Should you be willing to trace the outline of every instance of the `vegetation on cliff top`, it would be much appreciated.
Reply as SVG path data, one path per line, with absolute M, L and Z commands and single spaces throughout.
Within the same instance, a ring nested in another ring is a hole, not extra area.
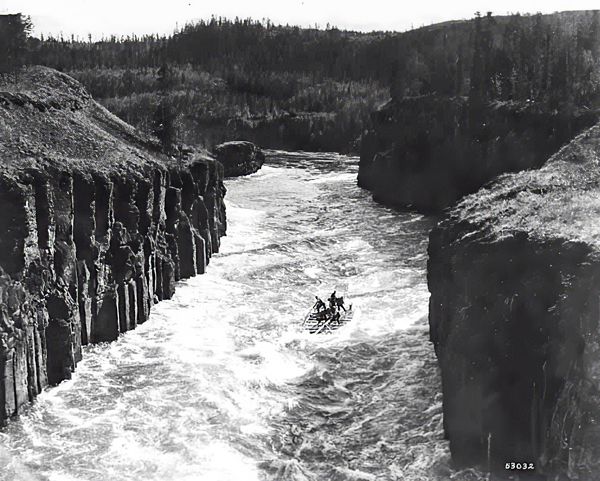
M 171 123 L 176 126 L 174 136 L 177 142 L 213 146 L 226 140 L 251 140 L 264 147 L 338 151 L 349 150 L 369 126 L 371 112 L 388 98 L 389 90 L 384 79 L 389 77 L 377 49 L 378 39 L 385 35 L 277 26 L 249 20 L 213 19 L 188 25 L 171 36 L 112 37 L 96 42 L 59 38 L 31 39 L 29 62 L 49 66 L 65 72 L 81 81 L 96 100 L 128 122 L 147 133 L 153 133 L 160 129 L 165 105 L 169 105 L 172 111 Z
M 78 78 L 96 99 L 120 117 L 147 132 L 157 129 L 157 112 L 165 102 L 172 105 L 182 142 L 214 144 L 237 137 L 257 141 L 264 146 L 328 150 L 348 150 L 370 125 L 370 113 L 391 95 L 396 100 L 418 96 L 461 97 L 468 98 L 470 135 L 475 139 L 491 134 L 485 130 L 485 106 L 517 103 L 521 109 L 532 105 L 540 109 L 594 108 L 598 102 L 598 12 L 574 12 L 550 15 L 517 15 L 494 17 L 489 13 L 469 21 L 449 22 L 403 33 L 391 32 L 356 33 L 330 28 L 323 30 L 274 25 L 250 20 L 214 18 L 188 25 L 170 36 L 110 37 L 97 41 L 48 37 L 30 42 L 30 61 L 57 68 Z M 405 147 L 415 150 L 419 135 L 409 127 L 404 134 L 409 140 Z
M 3 171 L 33 167 L 49 162 L 86 170 L 112 170 L 117 166 L 123 171 L 139 172 L 140 166 L 149 166 L 153 163 L 167 164 L 181 161 L 164 156 L 157 138 L 145 135 L 120 119 L 92 100 L 81 84 L 69 76 L 45 67 L 31 67 L 20 71 L 18 78 L 11 76 L 0 76 L 0 154 L 3 160 Z M 198 151 L 195 155 L 208 156 Z
M 528 16 L 515 15 L 506 17 L 478 16 L 471 22 L 418 31 L 401 37 L 400 74 L 391 85 L 392 101 L 374 115 L 375 127 L 362 143 L 360 184 L 374 191 L 376 197 L 384 202 L 437 211 L 450 206 L 464 195 L 474 192 L 499 174 L 540 167 L 554 153 L 577 134 L 597 121 L 600 108 L 600 11 Z
M 411 164 L 411 170 L 422 168 L 430 157 L 439 157 L 439 152 L 457 152 L 457 157 L 470 159 L 466 171 L 475 171 L 470 164 L 486 164 L 487 145 L 497 137 L 496 124 L 510 134 L 513 121 L 525 115 L 535 131 L 534 148 L 548 144 L 546 130 L 552 130 L 551 153 L 568 140 L 561 137 L 564 123 L 597 109 L 600 101 L 599 12 L 595 11 L 544 15 L 476 16 L 473 20 L 442 23 L 402 33 L 394 32 L 359 33 L 338 30 L 281 26 L 250 20 L 214 18 L 188 25 L 169 36 L 152 35 L 103 38 L 99 40 L 47 36 L 29 39 L 28 63 L 50 66 L 79 79 L 97 101 L 142 132 L 170 138 L 176 144 L 198 144 L 210 147 L 229 139 L 250 140 L 264 147 L 344 151 L 358 148 L 367 128 L 378 132 L 375 148 L 368 148 L 367 158 L 385 150 L 394 162 Z M 516 170 L 540 164 L 527 156 L 523 165 L 508 145 L 508 154 L 499 153 L 515 165 L 501 171 Z M 498 172 L 487 172 L 465 182 L 471 191 Z M 394 101 L 379 113 L 374 130 L 370 113 L 391 97 Z M 550 114 L 557 120 L 549 126 L 539 125 L 541 119 L 530 113 Z M 588 115 L 578 130 L 588 125 L 594 115 Z M 422 105 L 416 112 L 406 102 Z
M 595 126 L 581 134 L 555 154 L 542 168 L 513 174 L 505 174 L 476 193 L 466 197 L 451 211 L 448 222 L 471 226 L 461 234 L 463 240 L 491 242 L 523 233 L 532 238 L 548 239 L 559 238 L 574 242 L 582 242 L 600 249 L 600 227 L 597 222 L 600 211 L 600 126 Z

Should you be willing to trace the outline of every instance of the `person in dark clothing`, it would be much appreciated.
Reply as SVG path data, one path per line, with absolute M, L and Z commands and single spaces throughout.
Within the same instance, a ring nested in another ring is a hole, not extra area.
M 314 296 L 316 297 L 316 302 L 314 306 L 314 307 L 318 312 L 322 310 L 326 309 L 326 305 L 318 296 Z
M 339 324 L 340 323 L 340 319 L 341 315 L 340 315 L 339 311 L 337 311 L 333 314 L 331 323 Z
M 337 307 L 336 300 L 336 291 L 334 291 L 331 295 L 328 300 L 329 302 L 330 308 L 334 309 Z
M 336 299 L 336 305 L 339 311 L 339 308 L 343 309 L 345 312 L 347 311 L 344 305 L 344 301 L 343 297 L 340 297 Z

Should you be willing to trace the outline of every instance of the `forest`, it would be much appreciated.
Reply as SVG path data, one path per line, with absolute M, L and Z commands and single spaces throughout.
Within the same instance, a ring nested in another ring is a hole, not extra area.
M 405 32 L 350 32 L 328 26 L 324 29 L 274 25 L 269 21 L 214 18 L 187 24 L 168 36 L 151 35 L 101 38 L 97 40 L 58 36 L 29 37 L 23 63 L 45 65 L 63 71 L 81 81 L 93 97 L 118 116 L 145 131 L 159 136 L 167 150 L 178 144 L 198 144 L 210 148 L 226 139 L 249 139 L 264 147 L 309 150 L 358 151 L 366 131 L 373 129 L 373 112 L 386 112 L 385 102 L 419 98 L 453 99 L 468 104 L 470 129 L 477 129 L 476 135 L 485 136 L 485 111 L 517 105 L 538 110 L 596 110 L 600 99 L 599 30 L 599 15 L 597 11 L 554 14 L 494 16 L 491 11 L 468 20 L 447 22 Z M 0 35 L 7 30 L 0 23 Z
M 225 140 L 236 139 L 251 140 L 264 147 L 309 150 L 345 151 L 356 150 L 356 142 L 370 126 L 370 114 L 390 96 L 384 73 L 374 74 L 377 66 L 367 46 L 386 34 L 365 34 L 341 31 L 331 28 L 324 30 L 272 25 L 250 20 L 213 19 L 186 26 L 171 36 L 111 37 L 94 42 L 74 38 L 50 37 L 30 40 L 29 63 L 49 66 L 67 73 L 82 82 L 95 99 L 120 117 L 147 132 L 163 136 L 166 146 L 179 143 L 202 145 L 209 148 Z

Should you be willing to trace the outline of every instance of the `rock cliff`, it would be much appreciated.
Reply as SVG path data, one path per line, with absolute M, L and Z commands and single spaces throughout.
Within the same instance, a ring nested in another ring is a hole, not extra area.
M 160 154 L 157 142 L 144 136 L 94 102 L 79 84 L 67 76 L 47 68 L 32 68 L 15 80 L 0 80 L 0 206 L 0 422 L 17 412 L 47 386 L 68 378 L 82 355 L 82 345 L 116 339 L 122 333 L 147 320 L 153 303 L 172 297 L 176 280 L 204 272 L 212 252 L 218 251 L 220 237 L 225 234 L 223 167 L 206 154 L 196 153 L 183 160 L 175 161 Z
M 446 435 L 449 439 L 453 459 L 459 465 L 480 465 L 505 472 L 506 463 L 524 463 L 537 474 L 567 476 L 555 479 L 597 479 L 600 472 L 600 226 L 600 127 L 594 126 L 557 152 L 541 169 L 504 175 L 474 194 L 463 199 L 430 233 L 428 280 L 430 293 L 430 332 L 441 367 Z
M 391 100 L 372 115 L 373 128 L 363 139 L 361 146 L 358 184 L 372 192 L 375 200 L 384 204 L 412 208 L 423 212 L 438 213 L 453 205 L 464 196 L 473 193 L 500 174 L 541 167 L 550 156 L 579 133 L 595 124 L 598 119 L 598 112 L 587 109 L 550 110 L 531 102 L 497 101 L 483 107 L 474 107 L 467 98 L 458 96 L 451 98 L 433 95 Z
M 256 172 L 261 168 L 265 160 L 265 156 L 261 149 L 251 142 L 245 141 L 231 141 L 219 145 L 214 150 L 216 158 L 224 167 L 224 177 L 232 177 L 246 175 Z

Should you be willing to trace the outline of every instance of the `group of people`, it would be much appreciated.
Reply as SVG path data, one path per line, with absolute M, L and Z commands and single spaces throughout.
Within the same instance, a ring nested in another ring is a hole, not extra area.
M 316 302 L 314 307 L 319 314 L 325 319 L 331 316 L 335 321 L 339 320 L 341 314 L 340 309 L 346 310 L 344 303 L 343 297 L 337 297 L 335 290 L 328 299 L 329 308 L 326 303 L 317 296 L 316 296 Z

